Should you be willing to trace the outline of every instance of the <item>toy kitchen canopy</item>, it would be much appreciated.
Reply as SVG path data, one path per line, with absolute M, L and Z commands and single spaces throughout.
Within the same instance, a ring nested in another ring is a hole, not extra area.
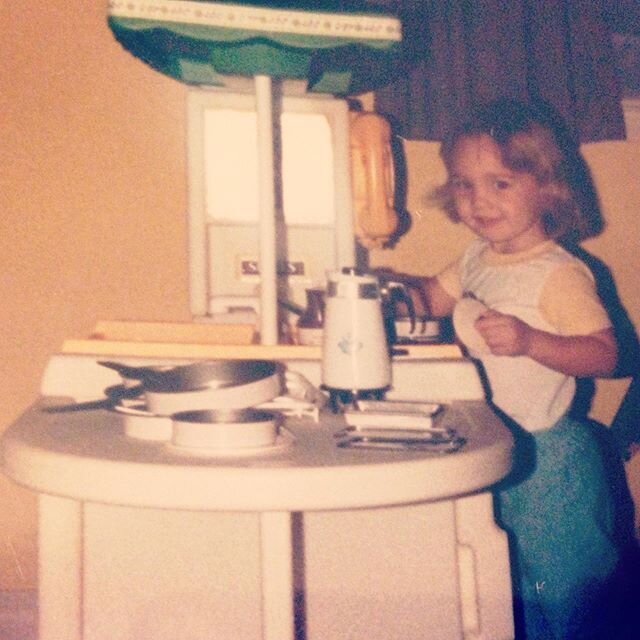
M 367 0 L 344 2 L 312 0 L 303 11 L 290 1 L 237 3 L 176 0 L 110 0 L 108 7 L 108 22 L 115 36 L 125 49 L 159 71 L 187 84 L 217 86 L 227 91 L 241 79 L 248 79 L 251 91 L 255 91 L 257 118 L 259 201 L 260 329 L 261 344 L 272 345 L 278 342 L 276 184 L 273 115 L 277 105 L 271 80 L 296 85 L 295 91 L 343 96 L 364 93 L 388 83 L 400 58 L 401 28 L 398 18 L 367 10 Z M 342 11 L 345 4 L 351 6 L 351 11 Z M 327 11 L 328 6 L 341 11 Z M 351 221 L 347 223 L 351 237 Z
M 158 71 L 188 84 L 225 86 L 227 77 L 265 75 L 273 78 L 304 81 L 309 92 L 339 95 L 354 95 L 375 89 L 389 82 L 399 61 L 401 37 L 401 26 L 398 18 L 372 10 L 366 2 L 307 2 L 303 10 L 295 1 L 237 3 L 173 0 L 110 0 L 108 7 L 108 23 L 116 38 L 125 49 Z

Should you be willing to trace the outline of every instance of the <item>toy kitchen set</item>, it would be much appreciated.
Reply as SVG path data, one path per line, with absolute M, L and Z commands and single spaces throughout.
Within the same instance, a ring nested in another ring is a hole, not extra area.
M 393 67 L 401 39 L 400 21 L 386 14 L 305 9 L 227 3 L 160 0 L 112 0 L 108 10 L 109 26 L 123 47 L 155 69 L 193 86 L 188 94 L 190 287 L 193 324 L 101 322 L 88 340 L 68 340 L 50 360 L 43 377 L 40 398 L 7 430 L 2 441 L 2 468 L 9 477 L 39 494 L 39 636 L 41 640 L 153 640 L 232 638 L 240 640 L 463 639 L 509 640 L 513 635 L 507 535 L 494 524 L 491 489 L 510 470 L 512 442 L 509 432 L 488 408 L 476 368 L 456 347 L 415 331 L 416 318 L 396 322 L 395 308 L 412 309 L 400 286 L 380 282 L 362 267 L 367 247 L 381 243 L 395 228 L 388 126 L 375 114 L 350 114 L 345 97 L 377 88 Z M 312 174 L 300 197 L 292 187 Z M 255 194 L 245 187 L 254 177 Z

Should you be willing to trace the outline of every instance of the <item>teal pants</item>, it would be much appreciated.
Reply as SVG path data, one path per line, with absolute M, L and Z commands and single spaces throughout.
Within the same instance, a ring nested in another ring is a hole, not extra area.
M 563 640 L 607 637 L 605 631 L 597 629 L 598 611 L 608 581 L 615 571 L 619 560 L 619 546 L 616 539 L 616 504 L 597 431 L 599 425 L 563 418 L 550 429 L 532 434 L 516 431 L 516 463 L 513 474 L 498 488 L 496 504 L 498 521 L 510 535 L 514 584 L 514 600 L 522 606 L 523 628 L 519 636 L 529 640 Z

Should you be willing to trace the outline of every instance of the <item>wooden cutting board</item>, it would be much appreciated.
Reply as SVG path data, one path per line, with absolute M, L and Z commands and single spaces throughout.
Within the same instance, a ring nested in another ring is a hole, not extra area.
M 230 325 L 199 323 L 171 323 L 112 321 L 99 321 L 88 338 L 64 340 L 61 353 L 121 356 L 199 359 L 255 359 L 288 360 L 302 359 L 320 360 L 322 355 L 321 347 L 285 344 L 271 345 L 255 344 L 255 325 Z M 462 354 L 458 346 L 453 344 L 403 345 L 407 353 L 397 358 L 441 359 L 461 358 Z

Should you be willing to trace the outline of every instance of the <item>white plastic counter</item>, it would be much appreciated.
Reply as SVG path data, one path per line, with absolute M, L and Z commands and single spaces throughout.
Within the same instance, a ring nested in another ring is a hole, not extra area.
M 493 524 L 492 496 L 486 490 L 510 469 L 512 440 L 507 430 L 480 399 L 451 402 L 444 420 L 468 440 L 461 450 L 452 454 L 338 449 L 332 434 L 343 426 L 342 418 L 327 413 L 318 424 L 310 419 L 289 419 L 277 446 L 259 455 L 194 455 L 173 449 L 166 443 L 133 440 L 123 433 L 120 414 L 104 410 L 52 413 L 42 411 L 43 407 L 69 400 L 47 396 L 30 408 L 3 436 L 2 447 L 4 471 L 17 482 L 39 493 L 39 598 L 40 640 L 145 640 L 236 638 L 242 640 L 422 638 L 439 639 L 472 638 L 507 640 L 513 633 L 506 535 Z

